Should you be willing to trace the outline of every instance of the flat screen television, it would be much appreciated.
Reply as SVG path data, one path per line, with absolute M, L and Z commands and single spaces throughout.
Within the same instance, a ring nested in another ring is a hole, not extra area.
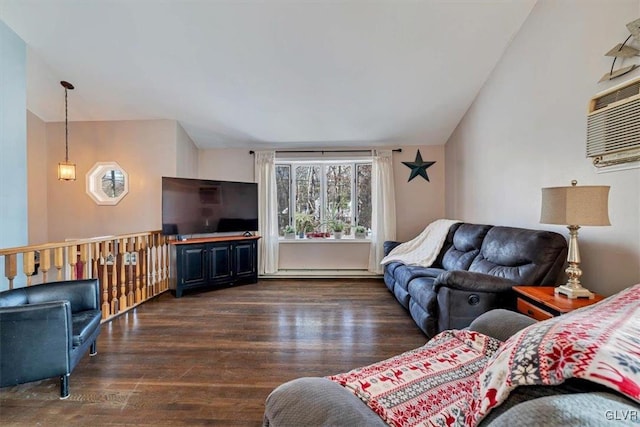
M 258 192 L 256 183 L 207 180 L 197 179 L 162 177 L 162 232 L 166 235 L 184 235 L 254 231 L 258 230 Z

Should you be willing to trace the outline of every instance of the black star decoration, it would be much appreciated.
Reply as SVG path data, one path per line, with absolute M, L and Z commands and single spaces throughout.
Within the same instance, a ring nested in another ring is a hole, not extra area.
M 426 169 L 436 163 L 435 161 L 430 161 L 424 162 L 421 155 L 420 151 L 418 150 L 414 162 L 401 162 L 412 170 L 411 171 L 408 181 L 409 182 L 417 176 L 422 176 L 425 180 L 430 181 L 427 173 Z

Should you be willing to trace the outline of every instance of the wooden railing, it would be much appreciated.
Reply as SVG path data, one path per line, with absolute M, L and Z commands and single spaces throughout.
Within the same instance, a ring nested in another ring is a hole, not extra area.
M 4 257 L 4 275 L 9 284 L 3 283 L 0 289 L 11 289 L 18 287 L 55 281 L 88 278 L 98 278 L 100 282 L 102 319 L 105 321 L 134 307 L 168 289 L 169 277 L 169 245 L 167 239 L 158 231 L 68 241 L 4 249 L 0 249 L 0 257 Z

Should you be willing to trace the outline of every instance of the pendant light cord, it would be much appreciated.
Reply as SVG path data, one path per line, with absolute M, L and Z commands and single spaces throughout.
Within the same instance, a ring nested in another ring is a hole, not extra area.
M 65 86 L 65 162 L 68 163 L 68 111 L 68 98 L 67 89 Z
M 68 163 L 69 155 L 68 156 L 69 151 L 68 146 L 68 90 L 73 90 L 74 86 L 70 83 L 66 81 L 61 81 L 60 84 L 64 87 L 65 91 L 65 163 Z

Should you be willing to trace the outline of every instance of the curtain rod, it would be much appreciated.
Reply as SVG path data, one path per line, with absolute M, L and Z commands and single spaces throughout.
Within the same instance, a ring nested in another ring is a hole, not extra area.
M 366 152 L 370 153 L 374 149 L 357 149 L 353 150 L 275 150 L 276 153 L 323 153 L 321 154 L 328 153 L 357 153 Z M 396 149 L 392 149 L 391 151 L 396 152 L 402 152 L 401 147 Z M 250 149 L 249 154 L 253 154 L 256 152 Z

